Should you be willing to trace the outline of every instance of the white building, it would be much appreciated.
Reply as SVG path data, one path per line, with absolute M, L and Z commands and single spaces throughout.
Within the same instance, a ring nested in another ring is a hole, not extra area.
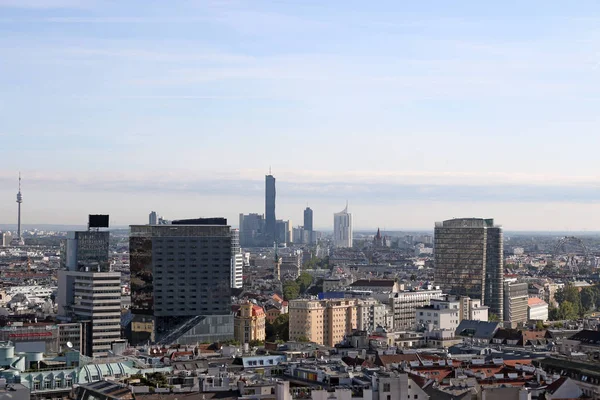
M 540 298 L 533 297 L 528 299 L 528 321 L 540 321 L 544 322 L 548 320 L 549 311 L 548 304 Z
M 334 214 L 334 227 L 333 238 L 335 247 L 349 248 L 353 246 L 352 218 L 352 214 L 348 213 L 348 204 L 343 211 Z
M 58 314 L 65 319 L 73 322 L 78 321 L 91 321 L 91 342 L 81 347 L 89 349 L 89 351 L 82 351 L 84 355 L 96 357 L 101 356 L 106 356 L 111 349 L 111 344 L 121 338 L 121 272 L 115 272 L 59 271 Z
M 376 330 L 378 326 L 387 329 L 392 328 L 387 326 L 388 319 L 388 309 L 385 305 L 374 299 L 367 299 L 363 300 L 359 300 L 357 306 L 357 329 L 372 332 Z
M 241 251 L 240 244 L 239 233 L 239 229 L 231 229 L 231 237 L 232 243 L 231 247 L 232 251 L 231 262 L 231 288 L 239 289 L 243 287 L 243 277 L 244 255 Z
M 383 303 L 388 304 L 392 311 L 393 315 L 393 329 L 397 331 L 414 329 L 416 322 L 416 308 L 429 305 L 432 299 L 443 299 L 442 291 L 438 289 L 431 290 L 405 291 L 394 293 L 373 293 L 373 297 L 379 300 Z

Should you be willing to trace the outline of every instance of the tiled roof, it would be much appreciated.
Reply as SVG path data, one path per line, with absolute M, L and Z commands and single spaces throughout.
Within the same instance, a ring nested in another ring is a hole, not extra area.
M 543 300 L 539 298 L 535 297 L 528 299 L 528 306 L 534 306 L 539 305 L 543 306 L 548 304 Z

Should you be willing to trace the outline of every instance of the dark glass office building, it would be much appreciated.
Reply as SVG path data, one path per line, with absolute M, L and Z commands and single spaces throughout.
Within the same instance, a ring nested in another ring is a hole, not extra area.
M 233 335 L 233 317 L 231 313 L 230 283 L 231 279 L 231 230 L 224 219 L 199 219 L 195 220 L 173 221 L 173 225 L 131 225 L 130 246 L 131 293 L 132 302 L 131 309 L 134 316 L 131 328 L 131 343 L 136 344 L 148 342 L 191 344 L 231 339 Z
M 464 218 L 454 219 L 436 223 L 434 240 L 435 284 L 440 285 L 444 293 L 467 296 L 477 299 L 481 299 L 484 304 L 490 306 L 490 312 L 496 314 L 501 321 L 503 317 L 503 240 L 502 227 L 494 226 L 493 219 Z
M 265 186 L 265 214 L 266 236 L 267 242 L 271 243 L 276 240 L 277 236 L 276 217 L 275 211 L 276 205 L 276 187 L 275 185 L 276 181 L 274 175 L 266 175 Z

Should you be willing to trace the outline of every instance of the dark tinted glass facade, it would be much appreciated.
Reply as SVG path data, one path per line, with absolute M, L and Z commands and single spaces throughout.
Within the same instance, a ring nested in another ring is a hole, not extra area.
M 304 211 L 304 230 L 310 232 L 314 231 L 313 230 L 313 212 L 311 208 L 307 207 Z
M 266 228 L 267 240 L 272 242 L 277 236 L 276 227 L 276 216 L 275 211 L 276 195 L 275 178 L 271 175 L 267 175 L 265 183 L 265 216 Z
M 208 316 L 221 315 L 229 315 L 231 311 L 230 285 L 231 281 L 231 238 L 230 227 L 226 225 L 163 225 L 149 226 L 131 226 L 130 253 L 132 312 L 137 315 L 153 315 L 154 333 L 157 342 L 176 331 L 190 329 L 204 321 Z
M 75 232 L 77 244 L 76 245 L 76 250 L 77 270 L 85 270 L 86 268 L 91 271 L 108 272 L 110 264 L 108 255 L 109 251 L 109 231 L 78 231 L 80 232 Z
M 503 250 L 502 231 L 500 227 L 494 227 L 492 220 L 469 218 L 467 219 L 455 219 L 436 224 L 434 241 L 435 283 L 441 286 L 444 293 L 467 296 L 481 300 L 490 307 L 490 311 L 502 318 L 503 308 Z

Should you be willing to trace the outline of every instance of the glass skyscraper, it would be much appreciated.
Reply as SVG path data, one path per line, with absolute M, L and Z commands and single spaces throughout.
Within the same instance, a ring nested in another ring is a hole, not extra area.
M 277 236 L 276 217 L 275 211 L 276 205 L 276 187 L 275 185 L 276 181 L 274 176 L 269 174 L 270 175 L 266 175 L 265 184 L 265 214 L 266 236 L 267 241 L 272 243 L 276 240 Z
M 481 299 L 484 304 L 490 307 L 490 311 L 498 316 L 501 321 L 503 317 L 503 240 L 502 227 L 494 225 L 493 219 L 464 218 L 437 222 L 435 226 L 434 245 L 435 275 L 434 280 L 436 284 L 441 286 L 444 293 Z

